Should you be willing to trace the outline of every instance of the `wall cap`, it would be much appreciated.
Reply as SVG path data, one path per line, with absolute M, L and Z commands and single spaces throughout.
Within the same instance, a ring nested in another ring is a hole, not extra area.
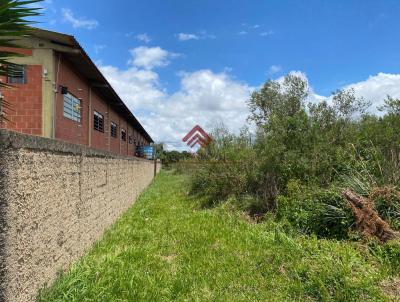
M 0 129 L 0 149 L 25 149 L 39 151 L 49 151 L 77 155 L 84 155 L 88 157 L 98 157 L 120 159 L 138 161 L 151 162 L 154 161 L 141 158 L 117 154 L 110 152 L 87 147 L 87 146 L 75 144 L 56 139 L 54 139 L 38 136 L 26 134 L 6 129 Z

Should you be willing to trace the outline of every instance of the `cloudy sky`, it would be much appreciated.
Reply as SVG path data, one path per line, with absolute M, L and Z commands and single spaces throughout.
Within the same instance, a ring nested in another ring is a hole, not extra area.
M 244 125 L 248 113 L 246 103 L 250 93 L 269 79 L 277 79 L 290 72 L 297 72 L 307 78 L 312 89 L 312 100 L 324 99 L 338 88 L 354 87 L 358 94 L 378 105 L 387 94 L 400 98 L 400 27 L 397 22 L 400 11 L 400 1 L 344 0 L 329 1 L 321 0 L 298 1 L 266 0 L 144 0 L 140 1 L 124 0 L 104 1 L 84 0 L 47 0 L 42 4 L 44 16 L 40 17 L 39 27 L 74 35 L 80 42 L 125 102 L 157 142 L 165 142 L 169 148 L 183 149 L 182 137 L 197 123 L 209 131 L 221 122 L 233 131 L 237 131 Z

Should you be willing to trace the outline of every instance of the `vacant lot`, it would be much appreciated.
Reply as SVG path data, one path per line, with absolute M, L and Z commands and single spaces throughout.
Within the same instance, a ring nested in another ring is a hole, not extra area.
M 374 256 L 368 247 L 354 243 L 323 240 L 297 235 L 276 224 L 271 220 L 256 224 L 237 212 L 226 208 L 200 209 L 198 201 L 187 196 L 187 185 L 185 177 L 168 172 L 162 172 L 154 183 L 91 251 L 66 274 L 60 277 L 54 286 L 43 293 L 39 301 L 232 301 L 388 301 L 382 290 L 392 294 L 396 289 L 383 262 Z

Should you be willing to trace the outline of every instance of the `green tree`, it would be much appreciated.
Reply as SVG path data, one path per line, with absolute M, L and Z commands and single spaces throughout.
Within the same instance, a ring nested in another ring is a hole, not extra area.
M 155 154 L 157 159 L 161 159 L 162 161 L 163 157 L 164 147 L 164 143 L 160 142 L 162 143 L 155 143 L 152 145 L 154 149 Z
M 261 90 L 253 92 L 248 102 L 248 106 L 250 110 L 249 120 L 254 121 L 258 126 L 267 124 L 269 122 L 274 118 L 281 118 L 285 116 L 293 116 L 299 112 L 304 106 L 304 102 L 309 92 L 308 82 L 301 77 L 293 74 L 289 74 L 284 78 L 283 82 L 275 81 L 271 80 L 265 83 Z
M 366 197 L 377 188 L 384 188 L 379 192 L 395 192 L 393 196 L 386 195 L 377 199 L 376 205 L 380 215 L 391 222 L 396 227 L 400 227 L 397 223 L 400 213 L 400 196 L 394 188 L 400 189 L 400 100 L 387 97 L 384 108 L 386 112 L 382 117 L 368 113 L 369 102 L 357 96 L 354 89 L 338 90 L 327 100 L 306 105 L 308 90 L 307 81 L 302 77 L 291 74 L 278 81 L 269 81 L 259 90 L 253 93 L 248 102 L 250 113 L 249 119 L 257 124 L 257 134 L 255 140 L 245 133 L 236 136 L 222 127 L 213 132 L 213 142 L 203 150 L 198 158 L 200 165 L 192 176 L 192 192 L 206 196 L 206 206 L 229 200 L 251 215 L 257 216 L 272 210 L 278 219 L 283 219 L 303 233 L 313 233 L 321 237 L 336 238 L 346 238 L 350 227 L 354 222 L 354 217 L 340 194 L 343 188 L 350 188 Z
M 388 113 L 389 114 L 396 115 L 400 115 L 400 99 L 395 99 L 388 95 L 384 101 L 384 105 L 378 108 L 380 111 L 384 111 Z
M 0 76 L 7 76 L 13 72 L 13 64 L 9 61 L 13 57 L 18 56 L 16 53 L 4 50 L 5 47 L 16 48 L 21 47 L 16 43 L 19 38 L 29 35 L 30 29 L 30 25 L 34 22 L 28 19 L 39 15 L 40 8 L 31 7 L 32 5 L 43 0 L 30 0 L 26 1 L 14 0 L 0 0 L 0 49 L 4 49 L 0 51 Z M 5 108 L 9 108 L 10 104 L 0 94 L 0 124 L 6 117 L 4 111 Z M 0 89 L 7 89 L 11 87 L 3 82 L 0 82 Z

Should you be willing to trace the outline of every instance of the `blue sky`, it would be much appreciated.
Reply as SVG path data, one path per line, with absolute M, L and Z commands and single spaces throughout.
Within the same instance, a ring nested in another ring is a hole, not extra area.
M 104 1 L 46 0 L 43 5 L 45 9 L 39 27 L 71 34 L 75 36 L 147 129 L 156 140 L 167 142 L 171 148 L 181 148 L 180 139 L 196 122 L 209 130 L 217 124 L 222 122 L 235 132 L 244 124 L 247 113 L 245 102 L 249 94 L 269 78 L 276 79 L 290 72 L 296 72 L 308 79 L 311 89 L 311 99 L 315 101 L 329 96 L 332 91 L 345 87 L 354 87 L 358 94 L 378 104 L 387 93 L 400 97 L 400 27 L 397 22 L 400 11 L 400 1 L 316 1 L 241 1 L 237 0 L 201 1 L 188 0 Z

